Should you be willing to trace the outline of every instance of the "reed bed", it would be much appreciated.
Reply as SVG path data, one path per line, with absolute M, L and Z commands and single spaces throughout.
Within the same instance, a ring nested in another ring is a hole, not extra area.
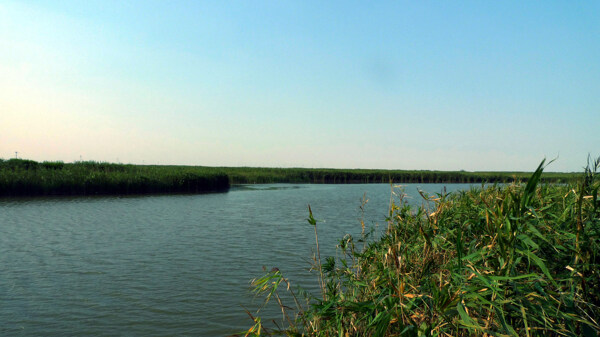
M 317 250 L 313 259 L 316 273 L 321 289 L 320 294 L 311 295 L 299 289 L 276 268 L 251 283 L 256 294 L 281 307 L 282 321 L 264 322 L 259 315 L 249 314 L 254 323 L 243 335 L 336 336 L 600 336 L 600 202 L 598 198 L 600 158 L 589 164 L 579 182 L 572 184 L 542 184 L 543 162 L 525 183 L 477 188 L 449 194 L 423 195 L 423 206 L 412 209 L 403 199 L 403 193 L 396 192 L 391 205 L 386 234 L 379 238 L 373 238 L 366 229 L 360 239 L 347 235 L 337 245 L 337 256 L 321 260 Z M 318 223 L 309 208 L 308 226 L 313 227 L 318 248 Z
M 353 169 L 266 168 L 238 167 L 172 166 L 119 164 L 89 161 L 72 163 L 54 162 L 37 162 L 30 160 L 16 159 L 4 160 L 0 159 L 0 196 L 121 194 L 172 193 L 194 193 L 212 191 L 223 191 L 233 184 L 296 183 L 329 183 L 333 184 L 354 183 L 387 183 L 391 181 L 398 183 L 509 183 L 517 180 L 526 181 L 531 173 L 523 172 L 487 172 L 441 171 L 377 170 Z M 542 178 L 544 182 L 568 183 L 576 180 L 581 175 L 574 173 L 549 173 Z
M 109 195 L 172 193 L 198 193 L 229 190 L 229 177 L 218 170 L 208 168 L 177 166 L 178 167 L 129 165 L 95 162 L 79 162 L 71 164 L 67 164 L 60 162 L 46 162 L 40 163 L 29 160 L 12 159 L 4 161 L 0 159 L 0 196 L 34 196 L 57 195 Z
M 482 182 L 493 183 L 509 183 L 517 180 L 526 181 L 530 176 L 532 172 L 483 172 L 449 171 L 405 170 L 382 170 L 360 169 L 318 169 L 296 168 L 263 168 L 241 167 L 221 167 L 222 171 L 229 175 L 232 184 L 275 183 L 329 183 L 333 184 L 346 183 L 388 183 L 392 181 L 399 183 L 478 183 Z M 544 182 L 566 183 L 574 181 L 581 175 L 576 173 L 554 173 L 548 173 L 542 178 Z

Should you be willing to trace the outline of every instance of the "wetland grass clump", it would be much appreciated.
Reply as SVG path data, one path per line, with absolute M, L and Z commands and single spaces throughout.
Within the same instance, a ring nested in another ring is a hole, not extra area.
M 325 259 L 323 264 L 314 258 L 322 293 L 317 296 L 302 295 L 276 267 L 263 277 L 253 281 L 254 292 L 265 296 L 266 301 L 276 299 L 283 314 L 283 323 L 268 324 L 252 314 L 254 325 L 241 335 L 339 336 L 600 336 L 600 202 L 598 198 L 600 158 L 588 164 L 580 182 L 571 185 L 541 184 L 543 162 L 525 184 L 483 187 L 448 194 L 424 195 L 424 205 L 415 209 L 407 205 L 400 194 L 391 207 L 387 232 L 379 239 L 345 237 L 339 242 L 337 256 Z M 318 226 L 310 212 L 309 224 Z M 285 297 L 292 299 L 284 304 Z
M 147 166 L 118 164 L 88 161 L 69 164 L 61 162 L 45 162 L 39 163 L 31 160 L 11 159 L 0 161 L 0 196 L 34 196 L 57 195 L 115 195 L 138 194 L 175 193 L 197 193 L 219 191 L 225 191 L 229 189 L 229 177 L 218 170 L 209 168 L 178 166 Z

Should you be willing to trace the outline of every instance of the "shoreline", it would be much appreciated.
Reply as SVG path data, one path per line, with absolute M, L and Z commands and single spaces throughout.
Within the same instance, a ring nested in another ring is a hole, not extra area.
M 430 183 L 473 183 L 500 183 L 527 182 L 532 172 L 476 172 L 454 171 L 349 169 L 283 168 L 224 167 L 140 165 L 107 163 L 90 161 L 70 163 L 56 162 L 37 162 L 30 160 L 18 159 L 0 160 L 0 197 L 39 196 L 148 195 L 192 194 L 226 192 L 234 185 L 253 184 L 294 183 L 330 184 L 413 183 L 425 184 Z M 565 173 L 549 172 L 540 177 L 542 183 L 569 183 L 579 178 L 582 173 Z

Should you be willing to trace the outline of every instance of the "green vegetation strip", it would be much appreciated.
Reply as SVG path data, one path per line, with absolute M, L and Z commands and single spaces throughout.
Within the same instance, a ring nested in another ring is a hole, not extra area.
M 37 162 L 30 160 L 16 159 L 4 160 L 0 159 L 0 196 L 73 195 L 172 193 L 196 193 L 227 190 L 231 184 L 296 183 L 388 183 L 392 181 L 396 183 L 506 183 L 516 181 L 526 181 L 531 173 L 525 172 L 486 172 L 440 171 L 379 170 L 347 169 L 268 168 L 137 165 L 94 162 L 90 161 L 73 163 L 53 162 Z M 582 174 L 570 173 L 547 173 L 543 178 L 544 182 L 554 182 L 565 183 L 574 181 Z
M 392 181 L 396 183 L 479 183 L 483 182 L 492 183 L 506 183 L 518 180 L 526 181 L 532 172 L 477 172 L 455 171 L 395 170 L 349 169 L 317 169 L 295 168 L 262 168 L 240 167 L 220 167 L 222 171 L 229 175 L 232 184 L 276 183 L 386 183 Z M 543 178 L 543 182 L 554 182 L 565 183 L 575 181 L 582 174 L 572 173 L 546 173 Z
M 321 289 L 319 294 L 312 295 L 298 288 L 276 268 L 253 282 L 254 291 L 281 308 L 283 322 L 264 322 L 259 315 L 249 314 L 255 324 L 241 335 L 338 336 L 600 336 L 600 202 L 598 198 L 600 158 L 588 166 L 579 182 L 571 184 L 541 184 L 543 164 L 530 176 L 527 184 L 512 184 L 431 196 L 424 195 L 424 206 L 411 209 L 399 192 L 390 210 L 387 231 L 381 238 L 375 238 L 367 230 L 359 239 L 348 235 L 339 241 L 337 256 L 322 261 L 318 253 L 318 223 L 309 208 L 308 227 L 314 227 L 317 250 L 312 262 Z
M 209 168 L 177 166 L 150 166 L 130 165 L 90 162 L 81 162 L 70 164 L 59 162 L 47 162 L 39 163 L 29 160 L 12 159 L 5 161 L 0 159 L 0 196 L 34 196 L 57 195 L 115 195 L 138 194 L 179 193 L 197 193 L 221 191 L 229 190 L 229 178 L 225 173 Z

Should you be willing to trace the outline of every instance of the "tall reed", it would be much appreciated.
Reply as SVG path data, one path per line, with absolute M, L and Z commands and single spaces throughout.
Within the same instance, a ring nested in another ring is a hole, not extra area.
M 403 201 L 401 192 L 392 206 L 388 230 L 381 238 L 371 240 L 364 248 L 359 248 L 348 234 L 338 244 L 339 258 L 328 258 L 314 269 L 322 271 L 324 286 L 320 295 L 306 295 L 304 301 L 297 300 L 292 303 L 278 302 L 288 320 L 281 325 L 269 324 L 252 315 L 254 326 L 241 335 L 338 336 L 599 336 L 600 329 L 600 203 L 598 199 L 600 158 L 589 163 L 579 184 L 565 185 L 541 184 L 544 161 L 524 184 L 496 185 L 448 194 L 424 195 L 424 206 L 413 208 Z M 281 284 L 297 298 L 299 294 L 277 268 L 252 283 L 257 294 L 267 294 L 266 301 L 275 296 L 280 299 Z
M 54 162 L 44 162 L 40 163 L 30 160 L 18 159 L 0 160 L 0 196 L 35 195 L 73 195 L 163 193 L 190 193 L 227 190 L 230 184 L 276 183 L 385 183 L 391 180 L 404 183 L 456 183 L 495 182 L 504 183 L 511 182 L 517 179 L 526 180 L 529 174 L 525 172 L 485 172 L 384 170 L 338 169 L 277 168 L 181 166 L 133 165 L 89 161 L 72 163 Z M 572 173 L 550 173 L 541 178 L 546 182 L 559 182 L 564 183 L 572 181 L 581 175 Z
M 347 183 L 386 183 L 392 180 L 398 183 L 478 183 L 482 182 L 493 183 L 508 183 L 518 180 L 527 180 L 531 174 L 530 172 L 481 172 L 410 170 L 386 170 L 364 169 L 320 169 L 298 168 L 263 168 L 241 167 L 222 167 L 223 172 L 229 175 L 232 184 L 273 183 L 328 183 L 332 184 Z M 569 173 L 546 173 L 542 179 L 546 182 L 556 182 L 565 183 L 575 181 L 581 174 Z
M 12 159 L 7 161 L 0 161 L 0 196 L 71 195 L 133 194 L 164 193 L 195 193 L 217 191 L 226 191 L 229 187 L 229 177 L 217 169 L 198 167 L 172 166 L 151 166 L 129 165 L 95 162 L 80 162 L 69 164 L 58 162 L 46 162 L 40 163 L 30 160 Z

